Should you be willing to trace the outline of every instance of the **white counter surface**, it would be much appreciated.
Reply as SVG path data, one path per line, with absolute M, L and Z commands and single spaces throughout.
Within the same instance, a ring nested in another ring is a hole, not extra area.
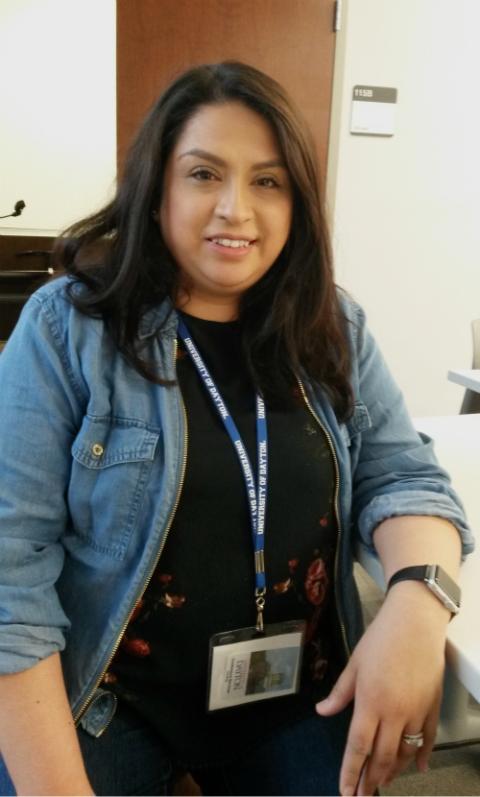
M 470 369 L 468 370 L 452 370 L 448 371 L 448 380 L 476 392 L 480 392 L 480 369 Z

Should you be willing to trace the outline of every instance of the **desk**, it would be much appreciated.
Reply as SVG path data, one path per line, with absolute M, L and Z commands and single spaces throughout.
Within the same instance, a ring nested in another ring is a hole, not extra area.
M 446 654 L 450 673 L 446 678 L 442 720 L 436 742 L 441 743 L 480 737 L 480 713 L 468 709 L 468 692 L 480 703 L 480 541 L 477 541 L 477 550 L 465 560 L 461 568 L 460 583 L 462 590 L 462 610 L 451 622 L 448 629 Z M 434 439 L 436 453 L 440 462 L 449 472 L 454 486 L 463 502 L 473 531 L 480 535 L 480 413 L 470 415 L 444 416 L 413 419 L 417 430 L 425 433 Z M 384 588 L 383 573 L 379 561 L 362 549 L 359 553 L 359 562 L 378 584 Z
M 448 380 L 462 386 L 475 392 L 480 392 L 480 369 L 471 369 L 467 370 L 452 370 L 448 371 Z
M 6 269 L 0 266 L 0 340 L 6 340 L 16 324 L 25 303 L 33 292 L 50 277 L 54 275 L 54 270 L 50 267 L 39 269 L 32 268 L 22 269 Z M 50 258 L 50 253 L 40 250 L 29 251 L 16 253 L 17 257 L 24 254 L 28 257 L 40 255 L 44 258 Z

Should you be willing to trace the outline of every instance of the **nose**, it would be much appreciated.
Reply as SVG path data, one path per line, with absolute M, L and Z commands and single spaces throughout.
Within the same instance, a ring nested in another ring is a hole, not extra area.
M 248 187 L 238 180 L 231 180 L 225 182 L 222 186 L 218 199 L 215 211 L 215 216 L 232 224 L 241 224 L 251 219 L 253 212 L 251 205 Z

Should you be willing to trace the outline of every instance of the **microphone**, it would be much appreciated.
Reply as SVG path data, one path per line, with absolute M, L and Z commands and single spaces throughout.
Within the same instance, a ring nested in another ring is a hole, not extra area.
M 23 209 L 27 206 L 23 200 L 20 200 L 15 203 L 14 209 L 14 213 L 10 214 L 13 216 L 18 216 L 22 213 Z
M 14 212 L 11 213 L 4 216 L 0 216 L 0 220 L 1 219 L 12 217 L 16 217 L 20 215 L 26 206 L 25 202 L 23 200 L 19 200 L 15 203 L 14 208 Z

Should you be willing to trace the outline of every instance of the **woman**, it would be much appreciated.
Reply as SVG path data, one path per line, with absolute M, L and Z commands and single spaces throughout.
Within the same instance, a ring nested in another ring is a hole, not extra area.
M 147 117 L 132 148 L 115 200 L 99 213 L 73 227 L 59 245 L 58 258 L 69 274 L 39 290 L 30 300 L 0 360 L 1 397 L 0 564 L 1 717 L 0 748 L 18 794 L 168 794 L 179 772 L 190 770 L 206 794 L 370 794 L 415 759 L 424 770 L 435 736 L 443 669 L 445 631 L 451 612 L 406 568 L 434 563 L 456 578 L 463 535 L 465 553 L 473 548 L 462 510 L 427 441 L 418 438 L 357 305 L 335 288 L 311 142 L 283 90 L 266 75 L 237 62 L 190 69 L 167 89 Z M 379 552 L 387 580 L 402 571 L 374 622 L 363 635 L 352 571 L 353 549 L 360 538 Z

